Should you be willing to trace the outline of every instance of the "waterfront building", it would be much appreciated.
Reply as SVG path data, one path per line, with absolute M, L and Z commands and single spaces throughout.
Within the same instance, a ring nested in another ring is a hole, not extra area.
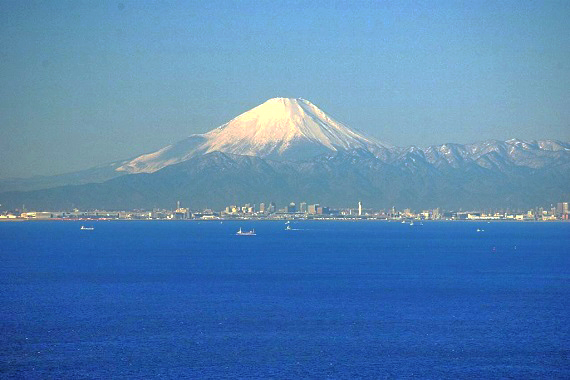
M 568 214 L 568 202 L 561 202 L 556 205 L 556 216 L 563 216 Z
M 38 219 L 36 220 L 43 219 L 50 219 L 54 217 L 53 213 L 49 212 L 38 211 L 35 211 L 31 212 L 27 212 L 21 213 L 20 217 L 22 218 L 29 219 Z
M 287 212 L 290 213 L 295 213 L 296 211 L 296 206 L 295 202 L 291 202 L 287 207 Z
M 277 205 L 273 202 L 270 202 L 269 208 L 268 212 L 271 213 L 275 213 L 277 209 L 276 206 Z
M 312 204 L 308 206 L 308 213 L 311 214 L 317 214 L 317 210 L 320 205 L 318 204 Z
M 173 216 L 174 216 L 174 219 L 178 220 L 182 220 L 189 219 L 190 217 L 190 213 L 189 209 L 185 208 L 180 208 L 176 209 Z M 151 216 L 152 218 L 152 214 L 151 212 Z
M 439 219 L 440 219 L 440 212 L 439 208 L 435 208 L 437 209 L 432 210 L 432 219 L 436 220 Z

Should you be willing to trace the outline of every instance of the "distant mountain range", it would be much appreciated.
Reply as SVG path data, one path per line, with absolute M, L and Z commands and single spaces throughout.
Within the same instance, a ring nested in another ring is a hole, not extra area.
M 152 153 L 79 172 L 56 176 L 0 181 L 0 203 L 9 208 L 21 207 L 24 203 L 28 209 L 119 209 L 171 207 L 179 200 L 193 208 L 211 207 L 218 209 L 230 204 L 255 203 L 274 201 L 283 204 L 293 201 L 316 202 L 332 206 L 350 206 L 361 200 L 369 207 L 382 208 L 395 207 L 426 208 L 440 207 L 451 209 L 546 206 L 570 198 L 570 143 L 552 140 L 524 141 L 515 139 L 504 141 L 491 140 L 472 144 L 445 144 L 422 149 L 415 147 L 394 147 L 362 134 L 333 119 L 306 99 L 274 98 L 207 133 L 194 135 Z

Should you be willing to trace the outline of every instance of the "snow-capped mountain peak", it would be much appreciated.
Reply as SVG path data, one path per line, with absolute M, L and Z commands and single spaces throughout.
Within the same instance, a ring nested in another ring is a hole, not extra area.
M 307 100 L 301 99 L 279 98 L 273 98 L 247 112 L 240 115 L 226 124 L 206 134 L 211 141 L 208 151 L 220 151 L 239 154 L 268 156 L 276 153 L 281 154 L 297 142 L 305 140 L 321 145 L 331 150 L 366 148 L 366 147 L 381 144 L 370 138 L 365 137 L 333 119 Z
M 415 147 L 407 149 L 388 146 L 370 137 L 364 135 L 335 120 L 309 101 L 298 98 L 273 98 L 233 119 L 219 127 L 206 133 L 193 135 L 179 142 L 121 164 L 115 171 L 126 173 L 151 173 L 168 166 L 188 160 L 193 157 L 214 152 L 221 152 L 235 155 L 252 156 L 279 161 L 298 161 L 310 160 L 320 155 L 341 152 L 367 152 L 388 163 L 407 159 L 410 155 L 424 159 L 431 165 L 458 168 L 472 163 L 485 167 L 492 165 L 500 167 L 513 165 L 535 168 L 540 168 L 563 159 L 570 154 L 570 145 L 554 140 L 528 141 L 512 139 L 506 141 L 490 140 L 466 145 L 451 143 L 430 147 L 424 150 Z
M 291 98 L 273 98 L 233 119 L 227 123 L 205 134 L 193 135 L 186 139 L 155 152 L 141 156 L 121 166 L 118 170 L 131 173 L 146 172 L 153 172 L 169 165 L 184 161 L 196 155 L 218 151 L 225 153 L 254 156 L 279 160 L 291 160 L 296 161 L 311 158 L 321 154 L 344 150 L 362 149 L 375 152 L 388 146 L 353 130 L 343 124 L 338 122 L 307 100 Z

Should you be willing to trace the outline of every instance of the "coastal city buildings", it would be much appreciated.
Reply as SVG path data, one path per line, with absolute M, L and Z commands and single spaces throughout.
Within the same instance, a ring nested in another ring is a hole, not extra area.
M 362 202 L 358 201 L 354 208 L 331 208 L 318 203 L 310 204 L 301 201 L 298 208 L 296 202 L 291 202 L 284 207 L 278 208 L 275 202 L 263 202 L 258 205 L 251 203 L 246 203 L 242 205 L 228 205 L 222 210 L 205 209 L 201 210 L 193 210 L 188 207 L 182 207 L 179 201 L 173 210 L 162 209 L 119 211 L 96 210 L 46 211 L 12 210 L 0 211 L 0 221 L 35 220 L 71 220 L 75 219 L 104 220 L 197 220 L 252 219 L 280 220 L 285 219 L 318 220 L 461 220 L 470 221 L 477 220 L 546 221 L 569 220 L 569 202 L 560 202 L 548 208 L 540 207 L 528 210 L 479 210 L 463 211 L 434 209 L 420 210 L 412 210 L 408 208 L 399 211 L 395 206 L 388 210 L 381 210 L 365 209 Z

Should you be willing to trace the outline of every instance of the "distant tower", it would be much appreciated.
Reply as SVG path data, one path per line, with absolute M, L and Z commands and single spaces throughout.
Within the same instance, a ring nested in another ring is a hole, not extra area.
M 362 203 L 360 200 L 358 203 L 358 215 L 361 216 L 362 216 Z

